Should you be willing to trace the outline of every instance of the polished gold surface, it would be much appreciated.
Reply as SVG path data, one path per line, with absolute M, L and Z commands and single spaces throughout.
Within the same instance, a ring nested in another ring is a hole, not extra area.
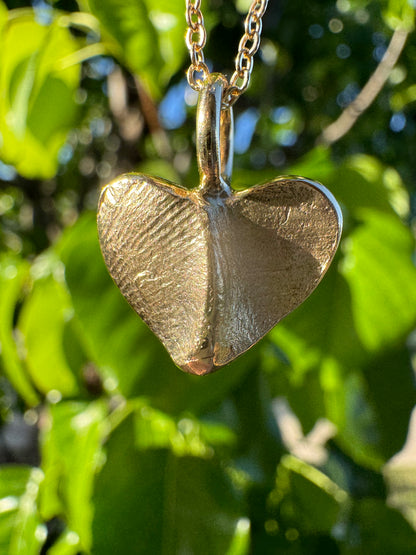
M 201 178 L 200 188 L 189 191 L 160 179 L 138 174 L 126 174 L 104 188 L 100 200 L 98 224 L 102 252 L 111 275 L 130 304 L 160 339 L 176 364 L 184 370 L 199 375 L 208 373 L 231 361 L 258 341 L 278 322 L 301 303 L 317 286 L 335 254 L 341 231 L 341 216 L 337 203 L 323 186 L 307 179 L 296 177 L 281 177 L 271 182 L 236 193 L 229 186 L 232 161 L 231 150 L 227 134 L 232 125 L 232 115 L 220 110 L 224 81 L 218 76 L 212 76 L 202 92 L 198 109 L 197 149 Z

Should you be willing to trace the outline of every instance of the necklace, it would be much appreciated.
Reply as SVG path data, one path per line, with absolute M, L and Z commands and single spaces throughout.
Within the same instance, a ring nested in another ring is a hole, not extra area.
M 209 72 L 203 53 L 206 36 L 199 0 L 187 0 L 186 16 L 188 25 L 186 41 L 192 59 L 187 81 L 199 92 L 197 114 L 197 157 L 200 176 L 200 186 L 190 191 L 159 178 L 133 173 L 123 175 L 105 187 L 101 193 L 98 215 L 98 226 L 101 249 L 110 274 L 129 303 L 162 342 L 176 364 L 184 371 L 200 375 L 209 373 L 230 362 L 257 342 L 284 317 L 304 301 L 319 283 L 330 264 L 338 246 L 342 224 L 341 212 L 332 194 L 319 183 L 300 177 L 279 177 L 268 183 L 237 192 L 231 189 L 233 120 L 232 105 L 248 86 L 253 64 L 253 57 L 260 44 L 261 20 L 268 1 L 253 1 L 246 19 L 244 35 L 240 42 L 235 71 L 229 82 L 223 75 Z
M 262 29 L 262 19 L 268 4 L 268 0 L 254 0 L 249 9 L 244 26 L 244 34 L 239 43 L 237 56 L 235 62 L 235 70 L 223 93 L 222 104 L 223 108 L 232 106 L 238 98 L 248 87 L 253 67 L 253 58 L 260 46 L 260 40 Z M 205 62 L 203 51 L 206 41 L 206 33 L 203 16 L 201 10 L 201 0 L 186 0 L 186 19 L 188 27 L 186 35 L 186 44 L 190 53 L 191 63 L 187 74 L 188 82 L 193 89 L 199 92 L 201 91 L 210 74 L 209 70 Z M 202 80 L 197 77 L 198 73 L 202 76 Z

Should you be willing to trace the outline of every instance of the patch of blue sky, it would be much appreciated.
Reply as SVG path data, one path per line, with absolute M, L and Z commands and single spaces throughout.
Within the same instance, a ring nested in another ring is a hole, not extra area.
M 169 130 L 176 129 L 182 126 L 186 119 L 186 112 L 185 93 L 187 85 L 186 81 L 184 80 L 169 89 L 159 106 L 159 117 L 164 128 Z
M 0 180 L 7 181 L 11 181 L 16 177 L 17 173 L 13 166 L 6 164 L 1 161 L 0 162 Z
M 246 110 L 236 118 L 235 128 L 234 151 L 238 154 L 243 154 L 249 149 L 259 117 L 259 112 L 254 108 L 250 108 Z
M 298 138 L 298 134 L 294 131 L 289 129 L 280 129 L 276 131 L 275 138 L 276 140 L 281 146 L 288 147 L 294 146 Z
M 271 117 L 272 121 L 275 123 L 282 125 L 289 123 L 293 116 L 293 112 L 289 107 L 285 106 L 280 106 L 272 110 Z
M 406 117 L 403 113 L 404 112 L 396 112 L 391 116 L 390 123 L 390 128 L 392 131 L 397 133 L 401 131 L 405 128 L 407 122 Z

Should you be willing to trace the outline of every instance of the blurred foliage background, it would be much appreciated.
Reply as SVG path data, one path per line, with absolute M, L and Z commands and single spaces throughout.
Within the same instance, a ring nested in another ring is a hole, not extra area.
M 234 187 L 246 187 L 282 174 L 300 174 L 325 183 L 342 205 L 345 223 L 341 246 L 332 267 L 314 294 L 247 354 L 215 374 L 202 378 L 181 374 L 146 327 L 123 300 L 104 268 L 97 241 L 95 214 L 100 186 L 124 171 L 148 172 L 193 188 L 198 182 L 194 144 L 196 95 L 186 84 L 185 71 L 189 62 L 184 42 L 184 0 L 0 0 L 0 360 L 0 551 L 8 555 L 143 554 L 352 554 L 403 555 L 416 553 L 416 417 L 411 414 L 415 403 L 416 321 L 416 272 L 414 261 L 416 150 L 416 48 L 413 0 L 271 0 L 264 22 L 263 38 L 249 90 L 235 105 L 236 125 Z M 202 4 L 209 36 L 205 54 L 212 69 L 231 75 L 248 0 L 209 0 Z

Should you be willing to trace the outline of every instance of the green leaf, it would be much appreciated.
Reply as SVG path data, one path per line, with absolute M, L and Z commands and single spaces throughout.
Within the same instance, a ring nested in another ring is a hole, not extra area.
M 162 553 L 226 553 L 232 542 L 242 515 L 233 488 L 223 469 L 214 461 L 191 457 L 177 457 L 167 450 L 135 450 L 134 445 L 134 422 L 130 417 L 112 434 L 106 446 L 107 461 L 97 479 L 94 497 L 95 509 L 93 528 L 93 553 L 104 555 L 116 552 L 133 554 Z
M 173 183 L 180 183 L 180 177 L 174 167 L 171 163 L 159 158 L 153 159 L 148 158 L 143 161 L 137 168 L 138 173 L 143 173 L 147 175 L 151 175 L 160 177 Z
M 315 468 L 290 455 L 285 455 L 281 460 L 277 471 L 275 488 L 270 495 L 271 506 L 278 510 L 287 527 L 294 525 L 305 534 L 312 534 L 329 533 L 337 521 L 341 511 L 346 505 L 348 501 L 348 494 L 324 474 Z
M 356 211 L 365 208 L 369 208 L 391 213 L 395 213 L 404 218 L 408 217 L 409 209 L 409 195 L 398 173 L 394 168 L 385 166 L 377 159 L 367 155 L 359 154 L 348 158 L 340 167 L 335 169 L 325 182 L 331 191 L 347 212 L 347 226 L 349 217 L 356 217 Z
M 238 520 L 236 527 L 234 536 L 230 545 L 225 555 L 248 555 L 251 551 L 250 552 L 251 544 L 251 533 L 250 522 L 248 518 L 243 517 Z
M 408 523 L 399 512 L 385 505 L 384 501 L 380 500 L 367 498 L 356 502 L 354 506 L 349 532 L 349 542 L 351 546 L 346 553 L 353 555 L 360 555 L 364 553 L 404 555 L 413 555 L 416 550 L 416 534 Z M 357 546 L 355 538 L 361 538 Z
M 47 535 L 45 527 L 41 524 L 37 510 L 37 501 L 40 485 L 44 475 L 39 469 L 22 466 L 5 466 L 0 469 L 0 550 L 6 555 L 38 555 L 39 550 Z
M 74 534 L 79 538 L 79 542 L 83 549 L 88 551 L 91 543 L 91 527 L 93 508 L 91 501 L 94 477 L 101 460 L 101 445 L 106 428 L 104 419 L 105 415 L 105 408 L 102 403 L 96 402 L 88 404 L 77 402 L 63 402 L 49 408 L 49 427 L 42 437 L 42 465 L 45 475 L 45 480 L 42 486 L 42 501 L 41 512 L 46 520 L 58 515 L 63 515 L 72 533 L 66 543 L 76 543 Z
M 48 551 L 48 555 L 79 555 L 81 547 L 79 540 L 79 536 L 74 532 L 68 530 L 64 532 Z
M 294 164 L 283 169 L 283 175 L 294 175 L 307 177 L 325 184 L 329 178 L 334 174 L 335 167 L 330 157 L 330 149 L 323 147 L 315 147 Z M 276 168 L 267 166 L 261 170 L 246 169 L 248 168 L 240 169 L 237 167 L 233 173 L 232 182 L 233 188 L 242 189 L 273 180 L 278 173 Z
M 291 175 L 297 175 L 308 176 L 312 178 L 325 183 L 327 178 L 334 172 L 335 168 L 334 164 L 330 156 L 330 149 L 320 146 L 314 148 L 305 155 L 286 171 Z
M 224 370 L 202 378 L 185 374 L 176 368 L 162 345 L 125 301 L 111 279 L 104 264 L 98 243 L 95 219 L 89 216 L 80 220 L 64 237 L 58 248 L 66 268 L 65 273 L 76 316 L 80 324 L 87 354 L 104 374 L 104 386 L 118 387 L 126 397 L 145 396 L 151 399 L 152 405 L 168 413 L 180 413 L 186 410 L 198 413 L 219 402 L 232 388 L 237 386 L 242 378 L 258 360 L 258 349 L 254 349 Z
M 57 390 L 64 396 L 73 395 L 78 389 L 75 377 L 67 361 L 64 349 L 64 335 L 66 323 L 72 317 L 72 309 L 69 297 L 64 285 L 55 279 L 52 274 L 44 278 L 35 281 L 31 295 L 26 300 L 22 308 L 18 322 L 18 326 L 23 338 L 26 354 L 25 359 L 28 371 L 37 388 L 45 394 L 52 390 Z
M 396 91 L 391 95 L 390 102 L 393 111 L 400 111 L 404 109 L 408 105 L 416 100 L 416 84 L 412 84 L 404 88 Z
M 321 367 L 322 362 L 325 361 L 352 367 L 362 364 L 365 360 L 365 353 L 355 329 L 351 309 L 351 296 L 346 281 L 333 264 L 317 289 L 309 298 L 270 333 L 270 338 L 283 350 L 289 361 L 292 371 L 292 379 L 294 383 L 302 382 L 304 375 L 308 372 Z M 321 387 L 327 385 L 322 382 Z
M 135 446 L 140 449 L 159 448 L 168 448 L 178 456 L 190 455 L 208 459 L 214 454 L 213 447 L 235 445 L 236 439 L 232 431 L 226 426 L 217 422 L 202 422 L 191 416 L 189 414 L 174 418 L 167 414 L 153 408 L 141 400 L 134 400 L 122 407 L 121 416 L 130 413 L 133 409 L 135 426 Z M 121 417 L 115 412 L 112 416 L 116 419 Z
M 0 157 L 6 163 L 13 164 L 21 175 L 28 178 L 49 178 L 55 175 L 58 165 L 58 154 L 66 139 L 68 131 L 75 123 L 77 110 L 74 97 L 80 78 L 80 68 L 77 64 L 65 68 L 65 58 L 76 50 L 77 44 L 68 30 L 55 22 L 48 26 L 39 24 L 30 10 L 26 10 L 11 17 L 1 32 L 2 50 L 2 62 L 0 70 L 0 88 L 3 92 L 0 98 Z
M 159 81 L 162 85 L 166 84 L 169 80 L 181 67 L 186 53 L 184 37 L 185 30 L 184 9 L 182 0 L 160 0 L 156 3 L 151 0 L 145 0 L 150 20 L 156 30 L 158 37 L 158 42 L 163 64 Z
M 388 0 L 386 8 L 383 11 L 383 17 L 385 21 L 393 30 L 400 29 L 404 29 L 408 31 L 412 31 L 414 27 L 415 10 L 414 5 L 411 0 Z
M 365 376 L 367 384 L 368 398 L 376 413 L 378 443 L 385 457 L 388 458 L 398 451 L 405 440 L 409 415 L 416 402 L 416 397 L 414 385 L 414 374 L 411 367 L 408 347 L 404 343 L 388 350 L 384 350 L 365 367 Z
M 0 260 L 0 333 L 1 357 L 2 367 L 9 380 L 28 405 L 36 405 L 39 401 L 39 397 L 30 380 L 23 365 L 19 351 L 15 339 L 13 327 L 14 315 L 17 303 L 22 293 L 22 289 L 25 283 L 29 278 L 29 265 L 21 260 L 5 255 Z
M 165 86 L 170 78 L 179 68 L 182 62 L 185 51 L 185 46 L 183 37 L 184 29 L 184 7 L 181 0 L 165 0 L 155 3 L 148 0 L 87 0 L 81 3 L 98 18 L 101 24 L 103 32 L 103 41 L 114 57 L 123 63 L 144 82 L 152 95 L 160 95 L 161 87 Z
M 5 23 L 6 23 L 8 15 L 8 10 L 6 6 L 2 0 L 0 0 L 0 32 Z
M 137 385 L 137 391 L 151 399 L 152 405 L 168 413 L 179 414 L 186 411 L 197 415 L 216 407 L 222 401 L 234 390 L 239 388 L 244 377 L 256 368 L 259 364 L 259 354 L 261 346 L 254 347 L 247 353 L 226 367 L 201 379 L 197 376 L 186 374 L 175 367 L 162 346 L 158 343 L 159 354 L 160 358 L 156 360 L 155 366 L 147 365 L 142 378 Z M 158 360 L 166 360 L 165 366 L 158 366 Z
M 396 217 L 384 215 L 372 210 L 363 210 L 357 213 L 361 223 L 343 244 L 344 258 L 340 269 L 349 284 L 352 298 L 352 308 L 355 328 L 366 351 L 374 352 L 392 345 L 406 337 L 416 324 L 416 290 L 414 286 L 416 279 L 416 269 L 411 259 L 414 243 L 412 236 L 408 228 L 401 224 Z

